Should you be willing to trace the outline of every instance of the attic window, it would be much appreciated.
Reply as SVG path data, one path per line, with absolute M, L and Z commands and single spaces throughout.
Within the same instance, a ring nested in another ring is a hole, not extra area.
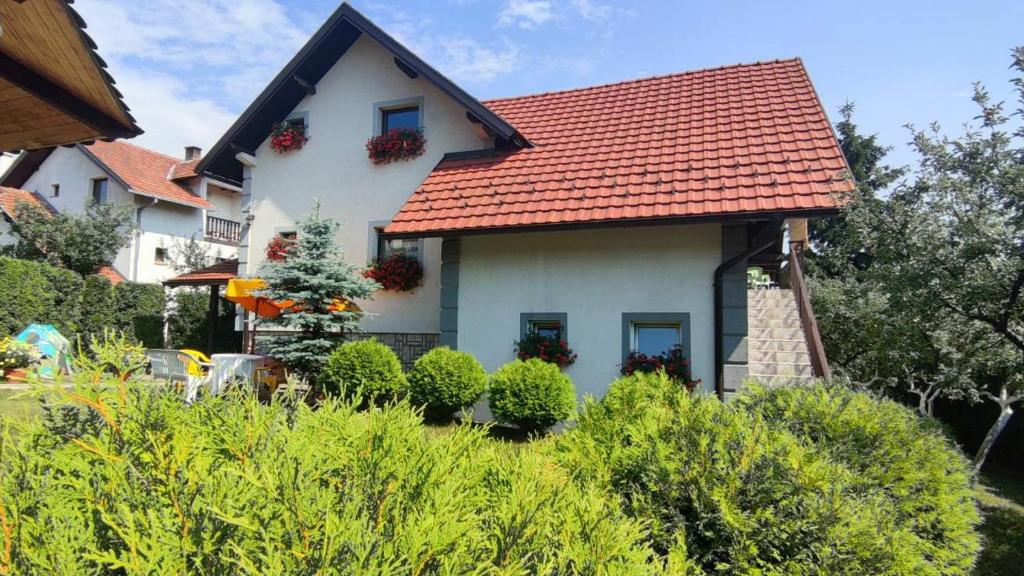
M 166 248 L 156 247 L 154 254 L 154 263 L 158 265 L 166 265 L 168 262 L 168 252 Z
M 59 197 L 60 193 L 60 186 L 59 182 L 51 185 L 51 197 L 55 198 Z
M 101 204 L 107 201 L 108 185 L 108 178 L 99 178 L 92 180 L 92 190 L 91 188 L 92 199 L 95 204 Z
M 386 133 L 391 130 L 398 128 L 418 129 L 420 126 L 419 116 L 419 106 L 410 106 L 401 108 L 385 109 L 381 110 L 382 116 L 381 123 L 382 129 L 382 133 Z

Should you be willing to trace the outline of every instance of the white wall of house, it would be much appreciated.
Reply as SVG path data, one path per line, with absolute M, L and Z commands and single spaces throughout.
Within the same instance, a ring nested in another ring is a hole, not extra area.
M 203 241 L 205 215 L 203 209 L 185 206 L 161 200 L 153 204 L 152 198 L 131 193 L 77 148 L 58 147 L 51 154 L 21 188 L 37 193 L 58 210 L 81 214 L 92 195 L 92 181 L 97 178 L 108 178 L 108 201 L 129 203 L 136 209 L 134 216 L 139 227 L 130 245 L 119 251 L 112 264 L 126 279 L 141 282 L 159 282 L 177 274 L 170 262 L 163 264 L 157 262 L 157 248 L 168 249 L 171 256 L 175 254 L 175 248 L 193 237 L 202 242 L 212 254 L 218 254 L 223 257 L 235 257 L 238 248 L 228 245 Z M 240 216 L 237 210 L 231 214 L 225 212 L 223 218 L 236 219 Z M 54 195 L 53 184 L 60 184 L 59 195 Z M 222 201 L 226 208 L 232 208 L 232 201 Z
M 461 239 L 458 288 L 458 349 L 473 353 L 489 372 L 514 359 L 514 342 L 520 338 L 520 313 L 567 313 L 568 344 L 579 356 L 565 371 L 574 380 L 580 398 L 587 394 L 600 397 L 619 374 L 622 352 L 622 313 L 689 313 L 692 372 L 709 392 L 714 387 L 714 353 L 713 272 L 721 260 L 721 234 L 719 224 L 687 225 L 474 236 Z
M 364 34 L 317 84 L 317 93 L 304 99 L 293 112 L 307 114 L 309 141 L 301 151 L 281 155 L 269 150 L 269 138 L 256 151 L 258 165 L 252 169 L 252 213 L 255 218 L 249 233 L 248 274 L 254 274 L 265 257 L 265 247 L 276 232 L 291 228 L 308 213 L 317 199 L 321 200 L 321 214 L 339 220 L 342 226 L 337 238 L 346 251 L 346 260 L 362 267 L 373 254 L 371 223 L 388 221 L 446 153 L 482 149 L 493 146 L 492 138 L 482 138 L 467 119 L 464 109 L 421 77 L 412 80 L 395 66 L 392 54 Z M 377 293 L 373 302 L 359 304 L 370 313 L 361 326 L 369 332 L 435 333 L 439 331 L 440 241 L 433 238 L 424 242 L 424 285 L 412 294 Z M 427 142 L 424 156 L 377 167 L 368 160 L 365 143 L 374 133 L 375 103 L 408 98 L 423 98 L 422 121 Z
M 1 180 L 7 171 L 14 162 L 17 157 L 17 154 L 5 152 L 0 152 L 0 178 Z

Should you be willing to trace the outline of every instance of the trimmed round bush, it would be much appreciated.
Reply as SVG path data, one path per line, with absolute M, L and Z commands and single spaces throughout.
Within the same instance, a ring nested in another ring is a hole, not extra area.
M 435 417 L 447 417 L 475 403 L 485 391 L 487 384 L 487 375 L 482 365 L 469 353 L 452 350 L 446 347 L 432 349 L 417 360 L 408 376 L 410 398 L 415 405 L 423 406 L 428 414 Z
M 515 360 L 499 368 L 491 377 L 489 393 L 489 405 L 492 413 L 498 421 L 529 430 L 543 430 L 574 416 L 576 407 L 575 389 L 571 380 L 557 365 L 534 358 L 525 361 Z
M 373 339 L 367 339 L 343 343 L 328 358 L 321 373 L 320 381 L 326 393 L 351 397 L 358 395 L 372 401 L 385 401 L 396 398 L 407 391 L 407 381 L 402 371 L 400 360 L 391 348 Z

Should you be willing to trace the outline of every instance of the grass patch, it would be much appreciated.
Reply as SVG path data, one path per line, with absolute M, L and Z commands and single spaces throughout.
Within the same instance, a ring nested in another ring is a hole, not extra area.
M 974 573 L 978 576 L 1002 576 L 1019 575 L 1024 564 L 1024 479 L 1018 474 L 998 468 L 985 471 L 977 489 L 978 500 L 981 505 L 984 519 L 981 529 L 984 539 L 984 548 Z
M 10 390 L 0 389 L 0 421 L 13 423 L 18 422 L 26 423 L 37 418 L 41 415 L 41 408 L 38 398 L 29 395 L 29 391 L 25 389 L 18 389 Z

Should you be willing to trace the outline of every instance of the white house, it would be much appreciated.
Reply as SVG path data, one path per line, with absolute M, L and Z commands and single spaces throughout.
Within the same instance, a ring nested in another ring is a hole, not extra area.
M 107 142 L 97 141 L 92 144 L 44 149 L 23 153 L 14 163 L 0 182 L 3 186 L 29 193 L 56 211 L 83 212 L 88 202 L 118 202 L 131 204 L 137 229 L 128 246 L 120 250 L 111 266 L 125 279 L 140 282 L 159 282 L 174 275 L 174 258 L 180 258 L 181 247 L 192 238 L 202 243 L 209 253 L 224 258 L 236 258 L 241 225 L 241 189 L 229 183 L 198 175 L 194 169 L 201 156 L 199 148 L 187 147 L 185 159 L 174 158 L 122 141 Z
M 837 195 L 853 185 L 842 176 L 848 167 L 802 63 L 796 59 L 724 67 L 575 90 L 479 102 L 344 3 L 245 111 L 195 169 L 199 174 L 242 186 L 243 220 L 239 274 L 255 274 L 275 233 L 290 232 L 318 200 L 323 213 L 343 223 L 338 238 L 351 262 L 362 265 L 382 251 L 401 250 L 417 254 L 426 270 L 422 287 L 411 293 L 380 292 L 360 306 L 369 313 L 362 327 L 396 348 L 404 359 L 437 343 L 472 352 L 490 371 L 515 358 L 513 343 L 530 331 L 541 330 L 564 337 L 579 356 L 567 370 L 581 394 L 601 395 L 630 351 L 656 354 L 678 344 L 692 360 L 693 375 L 722 396 L 737 389 L 748 373 L 808 375 L 822 371 L 823 355 L 808 365 L 804 335 L 814 336 L 813 319 L 784 317 L 785 324 L 749 334 L 745 267 L 754 264 L 777 270 L 785 257 L 783 225 L 836 211 Z M 369 160 L 365 143 L 394 124 L 420 128 L 426 139 L 425 154 L 379 166 Z M 304 128 L 309 140 L 301 150 L 280 154 L 269 148 L 270 126 L 285 120 Z M 783 304 L 795 310 L 800 291 Z

